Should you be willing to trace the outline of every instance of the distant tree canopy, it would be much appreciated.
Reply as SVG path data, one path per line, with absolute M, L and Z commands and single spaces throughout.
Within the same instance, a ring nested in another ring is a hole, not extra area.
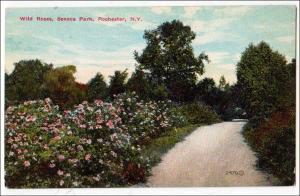
M 289 87 L 291 76 L 291 72 L 289 67 L 293 67 L 293 65 L 287 66 L 285 57 L 277 52 L 272 50 L 268 44 L 264 42 L 261 42 L 256 45 L 250 44 L 242 54 L 241 59 L 237 65 L 237 85 L 239 90 L 241 105 L 247 112 L 250 117 L 266 117 L 270 115 L 272 111 L 282 106 L 286 107 L 287 99 L 286 93 L 291 90 Z
M 221 76 L 219 81 L 219 85 L 217 87 L 215 81 L 211 78 L 205 78 L 201 80 L 198 82 L 194 92 L 195 101 L 199 101 L 204 103 L 210 106 L 225 120 L 229 120 L 233 118 L 241 118 L 243 113 L 237 104 L 234 92 L 237 92 L 233 89 L 235 89 L 235 85 L 231 86 L 226 81 L 225 77 Z
M 53 68 L 53 65 L 41 62 L 41 61 L 37 59 L 35 60 L 22 60 L 14 64 L 15 68 L 11 74 L 6 74 L 5 79 L 6 103 L 8 105 L 29 100 L 41 99 L 49 97 L 57 104 L 64 109 L 78 103 L 84 99 L 86 90 L 86 84 L 81 84 L 75 81 L 74 73 L 76 72 L 76 67 L 72 65 Z
M 5 85 L 6 99 L 16 101 L 20 101 L 38 99 L 45 96 L 43 85 L 44 80 L 46 75 L 49 71 L 53 69 L 53 65 L 51 64 L 42 63 L 41 61 L 36 59 L 37 60 L 23 60 L 18 62 L 14 64 L 15 68 L 11 74 L 6 74 L 5 81 Z
M 196 35 L 189 26 L 185 26 L 179 21 L 175 20 L 171 22 L 165 22 L 156 29 L 149 31 L 145 31 L 144 37 L 147 41 L 147 45 L 141 54 L 135 53 L 135 59 L 139 63 L 127 83 L 128 71 L 115 71 L 107 85 L 103 76 L 99 73 L 86 84 L 81 84 L 75 81 L 76 66 L 71 65 L 55 68 L 50 64 L 44 63 L 39 60 L 23 60 L 15 63 L 15 68 L 11 74 L 5 74 L 5 83 L 6 103 L 18 102 L 49 97 L 57 104 L 63 108 L 67 108 L 84 100 L 92 101 L 96 99 L 110 100 L 115 95 L 129 91 L 135 91 L 139 97 L 145 100 L 161 100 L 170 99 L 177 102 L 201 101 L 210 106 L 221 115 L 226 115 L 234 110 L 238 106 L 246 110 L 249 117 L 256 116 L 260 117 L 267 116 L 275 109 L 289 107 L 295 105 L 296 74 L 295 76 L 296 63 L 295 59 L 288 65 L 283 55 L 273 51 L 267 43 L 262 42 L 257 45 L 250 44 L 243 54 L 237 65 L 237 84 L 232 86 L 227 83 L 225 77 L 221 76 L 218 87 L 212 78 L 205 78 L 197 82 L 197 77 L 204 73 L 204 60 L 208 61 L 208 56 L 201 54 L 195 58 L 191 44 Z
M 113 96 L 118 94 L 123 93 L 126 91 L 126 80 L 128 76 L 127 69 L 123 71 L 115 71 L 114 75 L 110 77 L 109 92 L 110 98 L 113 98 Z
M 149 79 L 146 74 L 142 70 L 136 69 L 134 73 L 133 72 L 127 83 L 127 90 L 133 92 L 133 91 L 137 93 L 138 96 L 142 99 L 147 100 L 150 98 L 151 90 Z
M 208 56 L 203 53 L 196 57 L 194 54 L 191 44 L 195 38 L 195 34 L 189 26 L 182 25 L 184 24 L 176 19 L 171 22 L 166 22 L 159 26 L 155 30 L 145 31 L 144 36 L 148 44 L 141 54 L 135 53 L 135 60 L 139 63 L 138 68 L 150 73 L 150 81 L 155 84 L 160 85 L 164 85 L 167 89 L 170 98 L 176 101 L 184 101 L 189 99 L 192 90 L 197 80 L 197 76 L 203 74 L 204 70 L 204 60 L 208 61 Z
M 201 101 L 211 106 L 215 105 L 217 93 L 217 88 L 215 82 L 212 78 L 205 78 L 201 80 L 197 83 L 197 85 L 195 89 L 195 93 L 196 99 Z
M 72 105 L 80 103 L 84 98 L 85 96 L 85 92 L 81 90 L 78 84 L 75 80 L 74 74 L 76 73 L 76 67 L 73 65 L 67 65 L 69 66 L 64 66 L 56 68 L 48 72 L 45 78 L 44 84 L 46 88 L 47 95 L 57 104 L 63 108 L 67 108 L 72 106 Z
M 219 89 L 224 91 L 225 90 L 229 90 L 230 85 L 227 83 L 225 77 L 223 75 L 220 77 L 219 84 Z
M 89 101 L 93 101 L 95 99 L 103 99 L 101 100 L 107 99 L 108 95 L 108 88 L 103 76 L 101 73 L 97 73 L 95 77 L 90 80 L 87 85 L 87 97 Z

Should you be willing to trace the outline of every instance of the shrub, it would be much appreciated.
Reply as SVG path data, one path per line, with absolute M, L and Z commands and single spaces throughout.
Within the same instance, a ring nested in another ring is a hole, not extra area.
M 292 110 L 282 111 L 273 113 L 270 118 L 263 121 L 259 123 L 260 125 L 256 128 L 248 124 L 245 128 L 244 135 L 247 140 L 257 153 L 258 159 L 257 165 L 277 177 L 281 180 L 282 185 L 293 185 L 295 181 L 295 117 L 295 113 L 293 109 Z
M 151 101 L 147 102 L 138 99 L 140 98 L 134 93 L 130 93 L 120 94 L 115 97 L 113 104 L 125 110 L 120 114 L 124 124 L 128 125 L 128 130 L 131 136 L 136 138 L 134 140 L 141 144 L 148 141 L 152 138 L 157 137 L 162 133 L 168 131 L 172 127 L 176 126 L 179 127 L 185 125 L 187 121 L 182 114 L 175 109 L 172 105 L 171 101 Z
M 187 119 L 189 123 L 194 124 L 210 124 L 221 121 L 220 120 L 219 117 L 210 107 L 197 102 L 193 102 L 195 103 L 186 104 L 179 107 L 179 109 L 182 113 Z
M 60 111 L 58 106 L 53 105 L 50 99 L 35 101 L 27 101 L 20 105 L 8 107 L 6 111 L 5 134 L 5 152 L 6 186 L 11 187 L 95 187 L 128 185 L 145 180 L 145 176 L 149 171 L 148 159 L 141 156 L 141 149 L 143 144 L 151 139 L 169 130 L 180 123 L 178 113 L 174 113 L 167 102 L 147 102 L 139 101 L 137 96 L 133 94 L 123 94 L 115 97 L 114 102 L 108 103 L 96 99 L 93 103 L 84 102 L 76 106 L 71 110 Z

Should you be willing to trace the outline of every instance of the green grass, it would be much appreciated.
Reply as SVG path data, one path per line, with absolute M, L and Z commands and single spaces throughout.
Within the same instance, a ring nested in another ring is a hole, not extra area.
M 159 137 L 159 138 L 155 139 L 143 149 L 142 154 L 143 157 L 148 157 L 150 160 L 150 166 L 152 167 L 159 163 L 161 160 L 161 156 L 167 152 L 170 149 L 177 143 L 181 141 L 198 127 L 201 125 L 199 124 L 194 124 L 179 128 L 175 128 Z

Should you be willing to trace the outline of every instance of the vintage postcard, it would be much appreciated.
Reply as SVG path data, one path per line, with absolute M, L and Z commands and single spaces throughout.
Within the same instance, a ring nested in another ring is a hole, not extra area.
M 120 4 L 110 2 L 95 4 L 73 2 L 64 4 L 42 4 L 10 4 L 1 10 L 5 20 L 0 20 L 4 29 L 2 33 L 4 43 L 1 68 L 2 98 L 2 138 L 2 186 L 7 192 L 44 189 L 59 190 L 69 189 L 74 190 L 106 190 L 110 188 L 142 190 L 149 194 L 153 188 L 275 187 L 279 186 L 294 190 L 298 186 L 297 137 L 297 77 L 298 54 L 297 41 L 297 3 L 234 4 L 168 3 L 131 2 Z

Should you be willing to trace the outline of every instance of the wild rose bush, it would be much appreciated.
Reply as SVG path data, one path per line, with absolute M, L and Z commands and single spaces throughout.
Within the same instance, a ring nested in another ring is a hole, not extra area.
M 6 120 L 5 125 L 5 178 L 7 187 L 103 187 L 128 185 L 143 181 L 150 168 L 146 157 L 141 157 L 141 149 L 144 143 L 164 132 L 176 125 L 186 123 L 185 119 L 169 107 L 171 103 L 163 102 L 147 102 L 139 101 L 137 96 L 133 94 L 123 94 L 115 97 L 113 103 L 105 103 L 100 100 L 96 100 L 92 103 L 84 102 L 74 107 L 74 109 L 61 112 L 57 106 L 53 105 L 50 99 L 35 101 L 28 101 L 16 106 L 8 107 L 5 116 Z
M 123 109 L 119 116 L 123 119 L 123 123 L 127 125 L 129 133 L 133 137 L 134 143 L 143 144 L 155 137 L 157 137 L 164 132 L 175 126 L 177 127 L 182 126 L 187 124 L 187 121 L 185 117 L 175 109 L 171 102 L 172 101 L 158 101 L 156 102 L 152 101 L 146 102 L 142 100 L 139 100 L 138 96 L 133 93 L 127 94 L 121 94 L 115 97 L 113 104 L 118 107 Z

